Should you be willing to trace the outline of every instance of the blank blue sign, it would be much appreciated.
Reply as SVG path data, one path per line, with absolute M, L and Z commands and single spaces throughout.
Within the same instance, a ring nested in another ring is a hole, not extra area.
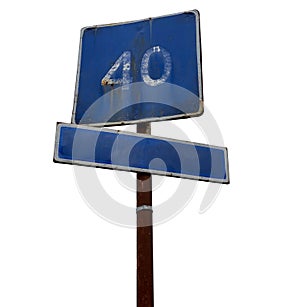
M 229 183 L 227 148 L 206 145 L 189 142 L 157 137 L 148 135 L 131 133 L 71 124 L 57 124 L 56 141 L 54 157 L 55 162 L 65 163 L 86 166 L 99 167 L 126 171 L 141 172 L 145 172 L 154 174 L 223 183 Z
M 81 34 L 77 79 L 72 122 L 77 124 L 114 125 L 188 117 L 201 115 L 203 111 L 203 105 L 201 59 L 199 15 L 198 11 L 189 11 L 189 12 L 132 22 L 83 28 Z

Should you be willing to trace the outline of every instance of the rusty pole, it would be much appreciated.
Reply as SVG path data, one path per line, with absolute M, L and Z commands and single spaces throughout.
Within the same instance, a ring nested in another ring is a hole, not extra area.
M 137 307 L 154 307 L 154 290 L 153 267 L 153 234 L 152 203 L 152 181 L 151 174 L 140 172 L 142 173 L 137 173 Z M 151 134 L 151 123 L 141 123 L 137 125 L 137 133 Z

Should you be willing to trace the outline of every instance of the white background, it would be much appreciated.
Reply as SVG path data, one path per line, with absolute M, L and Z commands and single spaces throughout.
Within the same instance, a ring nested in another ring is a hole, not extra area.
M 214 204 L 204 215 L 198 213 L 206 183 L 198 183 L 199 190 L 192 201 L 176 218 L 154 229 L 155 285 L 155 306 L 231 306 L 281 306 L 298 307 L 300 303 L 300 264 L 299 129 L 300 21 L 297 1 L 240 1 L 234 0 L 173 2 L 95 1 L 39 1 L 30 0 L 5 2 L 0 7 L 1 37 L 0 77 L 1 81 L 1 192 L 0 223 L 0 305 L 4 307 L 13 306 L 108 306 L 135 306 L 136 299 L 135 268 L 135 230 L 115 226 L 101 219 L 88 208 L 77 189 L 72 166 L 53 164 L 52 159 L 56 121 L 70 122 L 76 73 L 80 28 L 84 26 L 132 20 L 178 12 L 197 8 L 201 14 L 205 106 L 212 112 L 222 131 L 225 144 L 229 149 L 231 184 L 224 187 Z M 167 188 L 169 180 L 177 184 L 177 179 L 169 178 L 162 196 L 173 192 Z M 99 178 L 110 178 L 105 170 L 97 170 Z M 120 186 L 112 180 L 116 194 Z M 127 200 L 134 201 L 134 192 Z M 154 202 L 161 196 L 155 193 Z M 187 131 L 196 142 L 192 131 Z

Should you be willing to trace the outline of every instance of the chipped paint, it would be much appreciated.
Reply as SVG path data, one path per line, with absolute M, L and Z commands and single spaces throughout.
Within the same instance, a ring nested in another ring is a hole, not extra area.
M 170 53 L 166 50 L 163 48 L 159 46 L 154 46 L 146 51 L 142 59 L 141 66 L 141 75 L 144 82 L 148 85 L 153 86 L 157 86 L 165 82 L 166 82 L 170 75 L 172 67 L 172 63 Z M 161 77 L 157 79 L 152 79 L 149 74 L 149 65 L 150 57 L 155 53 L 161 53 L 163 57 L 164 67 L 164 71 Z
M 117 60 L 104 77 L 101 81 L 101 85 L 115 85 L 119 84 L 123 85 L 128 84 L 132 81 L 130 75 L 131 57 L 131 53 L 130 51 L 126 51 L 122 53 L 122 54 Z M 122 78 L 114 79 L 113 76 L 119 68 L 122 63 Z

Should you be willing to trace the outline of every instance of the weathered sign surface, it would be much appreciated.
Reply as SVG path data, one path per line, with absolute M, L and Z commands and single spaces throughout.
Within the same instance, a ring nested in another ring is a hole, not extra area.
M 81 124 L 91 124 L 100 126 L 115 125 L 180 118 L 201 115 L 203 111 L 203 99 L 201 61 L 200 24 L 198 10 L 183 13 L 131 22 L 82 28 L 78 67 L 72 123 Z

